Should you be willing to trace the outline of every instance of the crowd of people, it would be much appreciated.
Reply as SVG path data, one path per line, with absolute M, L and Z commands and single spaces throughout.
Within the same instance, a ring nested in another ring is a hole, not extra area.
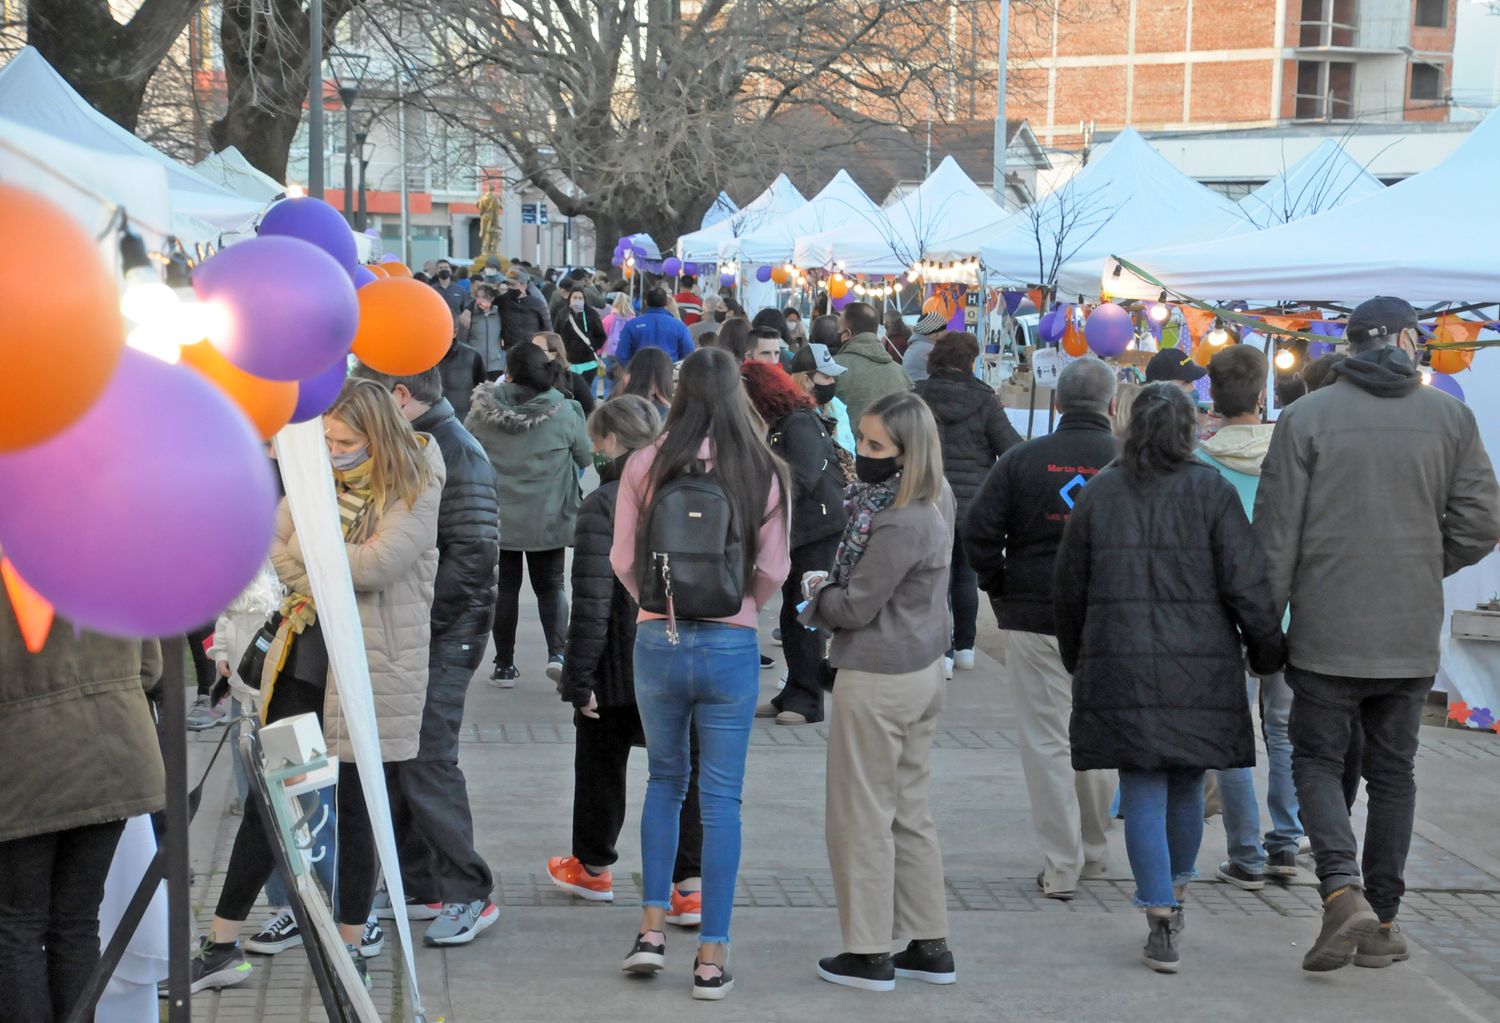
M 1421 382 L 1418 317 L 1400 299 L 1372 299 L 1350 315 L 1347 354 L 1310 366 L 1274 424 L 1266 421 L 1267 359 L 1250 345 L 1227 346 L 1204 369 L 1173 349 L 1153 356 L 1141 386 L 1096 357 L 1070 360 L 1056 382 L 1057 429 L 1023 442 L 993 389 L 976 377 L 979 340 L 926 315 L 909 328 L 860 301 L 804 319 L 797 310 L 765 309 L 748 318 L 728 296 L 648 286 L 642 306 L 586 273 L 559 278 L 549 299 L 521 269 L 461 287 L 441 260 L 430 280 L 454 311 L 454 348 L 434 370 L 398 378 L 358 365 L 323 421 L 365 648 L 407 904 L 390 905 L 296 528 L 284 501 L 265 571 L 201 638 L 200 698 L 189 727 L 317 715 L 341 761 L 336 795 L 325 792 L 327 862 L 320 864 L 346 950 L 359 971 L 384 945 L 381 919 L 428 920 L 427 945 L 465 945 L 498 921 L 492 870 L 477 850 L 458 741 L 468 686 L 493 641 L 492 685 L 515 688 L 522 573 L 538 599 L 546 671 L 576 724 L 571 849 L 545 865 L 556 886 L 583 899 L 612 902 L 630 751 L 644 745 L 649 769 L 641 821 L 642 913 L 622 969 L 649 976 L 665 969 L 669 926 L 697 928 L 691 995 L 715 1001 L 731 991 L 730 924 L 742 844 L 740 806 L 751 728 L 758 717 L 789 728 L 827 720 L 826 842 L 843 941 L 815 970 L 833 984 L 886 992 L 900 979 L 953 984 L 942 854 L 929 803 L 930 757 L 948 678 L 974 666 L 981 589 L 999 622 L 1045 897 L 1064 901 L 1109 869 L 1107 834 L 1118 814 L 1146 928 L 1144 964 L 1175 973 L 1210 788 L 1222 803 L 1228 853 L 1217 878 L 1248 890 L 1295 874 L 1303 836 L 1310 840 L 1325 911 L 1303 968 L 1384 967 L 1409 955 L 1397 921 L 1414 815 L 1416 730 L 1437 666 L 1443 577 L 1486 556 L 1500 538 L 1500 490 L 1468 407 Z M 162 808 L 162 777 L 145 696 L 157 673 L 154 647 L 57 628 L 40 655 L 25 656 L 14 617 L 0 614 L 0 704 L 1 784 L 24 797 L 0 804 L 0 986 L 30 1020 L 61 1019 L 97 955 L 99 889 L 123 819 Z M 193 958 L 193 990 L 243 983 L 253 964 L 303 940 L 273 871 L 272 828 L 241 788 L 244 807 L 214 917 Z M 49 744 L 108 715 L 114 723 L 85 765 L 39 780 Z M 787 671 L 776 697 L 762 704 L 760 614 L 775 600 Z M 1268 832 L 1252 778 L 1257 709 L 1269 761 Z M 1369 798 L 1362 864 L 1349 812 L 1361 776 Z M 274 912 L 251 937 L 243 926 L 264 887 Z M 1214 415 L 1195 402 L 1206 373 Z

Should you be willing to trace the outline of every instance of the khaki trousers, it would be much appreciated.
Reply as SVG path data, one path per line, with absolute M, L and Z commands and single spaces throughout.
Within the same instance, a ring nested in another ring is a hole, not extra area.
M 918 939 L 946 938 L 949 934 L 941 853 L 929 805 L 929 757 L 944 696 L 944 671 L 942 658 L 927 668 L 907 674 L 887 675 L 840 669 L 833 693 L 826 772 L 826 840 L 846 952 L 869 954 L 890 952 L 893 938 Z
M 1043 855 L 1043 887 L 1046 892 L 1074 891 L 1080 876 L 1102 874 L 1107 868 L 1107 832 L 1111 824 L 1110 807 L 1118 782 L 1116 771 L 1075 772 L 1072 767 L 1069 728 L 1072 704 L 1072 679 L 1062 664 L 1055 636 L 1019 631 L 1006 631 L 1007 661 L 1015 699 L 1018 741 L 1035 830 Z

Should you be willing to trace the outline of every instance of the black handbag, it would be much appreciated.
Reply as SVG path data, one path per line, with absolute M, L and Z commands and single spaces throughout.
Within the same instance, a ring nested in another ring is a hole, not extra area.
M 282 614 L 278 611 L 272 614 L 256 633 L 241 658 L 236 670 L 239 677 L 244 684 L 253 689 L 259 690 L 261 686 L 265 659 L 283 620 Z
M 288 677 L 319 688 L 325 687 L 329 665 L 327 650 L 320 623 L 315 622 L 300 633 L 289 637 L 288 642 L 290 647 L 278 677 Z M 259 690 L 262 685 L 266 657 L 284 622 L 284 616 L 277 610 L 256 633 L 241 659 L 237 669 L 240 679 L 251 688 Z

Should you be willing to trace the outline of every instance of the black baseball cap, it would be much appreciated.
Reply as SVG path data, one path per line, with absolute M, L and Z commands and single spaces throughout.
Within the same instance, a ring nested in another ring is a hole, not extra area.
M 1151 358 L 1146 367 L 1145 376 L 1147 382 L 1176 381 L 1194 383 L 1207 375 L 1207 370 L 1193 361 L 1188 353 L 1174 348 L 1167 348 L 1160 351 Z
M 1422 337 L 1432 337 L 1431 333 L 1420 325 L 1416 311 L 1407 301 L 1396 297 L 1377 296 L 1362 303 L 1353 310 L 1347 322 L 1345 336 L 1349 341 L 1363 342 L 1385 337 L 1393 339 L 1404 329 L 1415 329 Z

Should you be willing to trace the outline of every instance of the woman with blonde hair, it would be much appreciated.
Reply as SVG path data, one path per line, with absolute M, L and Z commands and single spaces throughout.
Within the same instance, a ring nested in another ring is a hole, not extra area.
M 554 386 L 561 394 L 577 402 L 586 418 L 594 409 L 595 399 L 588 379 L 571 369 L 564 339 L 557 332 L 547 331 L 534 336 L 533 343 L 547 352 L 556 380 Z
M 955 982 L 954 959 L 947 946 L 948 926 L 941 852 L 928 804 L 929 756 L 944 695 L 944 657 L 949 637 L 947 599 L 954 533 L 955 499 L 943 475 L 940 437 L 931 410 L 915 393 L 885 395 L 870 405 L 860 420 L 856 467 L 859 482 L 847 491 L 848 520 L 830 573 L 809 573 L 802 578 L 809 598 L 802 622 L 832 635 L 830 662 L 838 672 L 832 700 L 826 770 L 826 837 L 845 950 L 818 963 L 819 977 L 832 983 L 872 991 L 892 991 L 897 976 L 943 985 Z M 904 951 L 891 955 L 892 935 L 909 939 Z
M 427 435 L 415 435 L 384 385 L 352 378 L 322 419 L 333 469 L 341 524 L 369 666 L 383 762 L 390 764 L 415 758 L 427 685 L 431 611 L 438 560 L 437 519 L 445 468 L 438 447 Z M 278 632 L 268 651 L 259 685 L 265 724 L 305 712 L 319 715 L 332 752 L 338 756 L 336 917 L 341 935 L 362 976 L 365 972 L 362 954 L 376 955 L 379 941 L 364 932 L 380 874 L 371 827 L 345 721 L 332 675 L 301 546 L 286 499 L 281 502 L 270 558 L 287 593 L 280 606 Z M 272 868 L 270 837 L 254 803 L 247 807 L 235 840 L 209 938 L 194 961 L 193 990 L 239 983 L 252 972 L 239 950 L 237 936 Z

